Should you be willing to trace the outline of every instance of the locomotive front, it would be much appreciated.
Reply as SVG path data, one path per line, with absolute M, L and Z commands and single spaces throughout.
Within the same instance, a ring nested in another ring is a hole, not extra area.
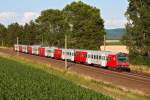
M 129 61 L 128 56 L 126 53 L 118 53 L 117 56 L 117 64 L 118 68 L 116 69 L 123 71 L 130 71 L 129 65 Z

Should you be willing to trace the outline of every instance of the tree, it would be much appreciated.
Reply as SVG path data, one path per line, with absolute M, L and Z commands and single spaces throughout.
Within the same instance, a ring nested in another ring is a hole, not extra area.
M 105 33 L 106 35 L 104 28 L 104 23 L 100 15 L 100 10 L 94 7 L 92 7 L 80 1 L 78 2 L 74 2 L 69 5 L 66 6 L 63 10 L 66 16 L 64 17 L 67 17 L 66 20 L 68 24 L 72 24 L 73 25 L 73 29 L 71 33 L 70 31 L 69 37 L 71 38 L 68 45 L 73 48 L 90 49 L 99 49 L 100 45 L 104 44 L 103 43 L 103 37 Z
M 48 9 L 49 10 L 42 11 L 41 16 L 38 16 L 40 17 L 36 19 L 36 21 L 39 27 L 40 33 L 40 37 L 43 37 L 44 43 L 44 44 L 48 45 L 53 46 L 63 47 L 64 43 L 64 35 L 66 28 L 62 11 L 58 10 Z
M 24 45 L 25 44 L 31 45 L 38 44 L 41 42 L 41 38 L 39 36 L 39 28 L 37 24 L 33 21 L 30 21 L 29 25 L 27 22 L 24 26 L 24 30 L 23 28 L 24 33 L 22 37 L 24 38 L 22 40 L 24 41 Z
M 150 11 L 149 13 L 150 9 L 150 1 L 148 0 L 128 0 L 129 2 L 129 6 L 126 12 L 126 14 L 125 14 L 128 20 L 128 22 L 126 26 L 127 33 L 126 34 L 124 37 L 126 45 L 129 47 L 130 55 L 134 55 L 137 54 L 143 56 L 147 56 L 149 55 L 150 57 L 150 45 L 149 47 L 150 41 Z
M 22 41 L 23 27 L 24 26 L 22 26 L 17 23 L 13 23 L 9 25 L 8 25 L 6 38 L 7 46 L 13 46 L 17 41 L 16 40 L 18 36 L 20 39 L 20 44 L 22 42 L 21 39 Z
M 128 20 L 128 22 L 126 26 L 126 33 L 123 39 L 124 43 L 128 46 L 129 50 L 129 55 L 131 59 L 130 58 L 131 63 L 136 64 L 143 64 L 150 65 L 149 59 L 150 55 L 150 1 L 148 0 L 128 0 L 129 4 L 129 6 L 125 14 Z
M 0 45 L 4 46 L 5 45 L 6 35 L 7 30 L 5 26 L 1 24 L 0 25 Z

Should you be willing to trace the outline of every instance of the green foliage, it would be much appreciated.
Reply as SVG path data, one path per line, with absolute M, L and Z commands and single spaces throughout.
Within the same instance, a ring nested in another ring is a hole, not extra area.
M 5 45 L 5 42 L 7 30 L 5 26 L 1 24 L 0 25 L 0 44 L 1 46 Z
M 104 100 L 109 100 L 113 99 L 111 98 L 95 92 L 91 90 L 83 88 L 75 84 L 68 80 L 66 80 L 60 77 L 53 75 L 53 73 L 48 73 L 42 70 L 38 69 L 35 68 L 30 65 L 26 65 L 21 63 L 3 58 L 0 57 L 0 99 L 5 100 L 16 100 L 25 99 L 38 100 L 36 99 L 44 100 L 48 100 L 46 99 L 53 100 L 97 100 L 101 99 Z
M 42 11 L 41 16 L 38 16 L 40 17 L 36 19 L 36 21 L 39 26 L 39 31 L 40 33 L 39 38 L 43 37 L 41 38 L 43 38 L 43 43 L 46 45 L 63 47 L 64 45 L 64 35 L 67 29 L 66 26 L 67 28 L 65 21 L 65 19 L 64 19 L 62 11 L 58 10 L 48 9 L 49 10 Z
M 130 62 L 135 65 L 144 65 L 150 67 L 150 63 L 149 58 L 144 56 L 138 55 L 139 56 L 135 55 L 130 55 Z
M 27 22 L 24 26 L 22 37 L 24 37 L 20 39 L 21 44 L 29 44 L 27 45 L 39 44 L 41 40 L 41 39 L 38 38 L 39 34 L 39 28 L 37 24 L 33 21 L 30 21 L 30 22 L 28 25 Z
M 8 25 L 6 37 L 5 40 L 7 41 L 5 41 L 7 46 L 12 46 L 17 42 L 16 39 L 18 37 L 20 37 L 20 40 L 24 38 L 22 37 L 23 31 L 23 26 L 22 26 L 17 23 L 13 23 L 9 25 Z
M 127 33 L 126 34 L 123 39 L 125 44 L 129 47 L 130 54 L 131 56 L 133 55 L 142 56 L 142 58 L 149 57 L 150 57 L 150 1 L 148 0 L 128 0 L 129 2 L 129 6 L 126 13 L 126 16 L 128 20 L 128 22 L 126 26 Z
M 70 38 L 71 38 L 69 44 L 67 44 L 71 47 L 79 48 L 84 49 L 99 49 L 100 45 L 104 44 L 103 43 L 103 37 L 105 33 L 103 21 L 101 17 L 100 16 L 100 10 L 94 7 L 92 7 L 88 5 L 83 3 L 84 2 L 78 1 L 80 2 L 74 2 L 69 5 L 66 6 L 63 10 L 63 11 L 66 15 L 67 19 L 66 17 L 68 23 L 73 25 L 73 28 L 72 33 L 69 34 Z

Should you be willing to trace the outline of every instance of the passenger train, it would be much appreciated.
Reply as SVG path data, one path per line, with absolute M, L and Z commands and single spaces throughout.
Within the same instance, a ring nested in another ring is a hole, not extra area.
M 73 62 L 85 64 L 97 66 L 105 68 L 114 69 L 120 71 L 130 71 L 128 59 L 128 57 L 126 53 L 121 53 L 123 52 L 117 53 L 109 51 L 102 51 L 90 50 L 72 49 L 67 49 L 55 47 L 43 47 L 39 45 L 16 45 L 15 43 L 14 48 L 14 50 L 18 52 L 26 53 L 34 55 L 36 55 L 44 57 L 50 57 L 56 59 L 64 60 L 66 59 Z

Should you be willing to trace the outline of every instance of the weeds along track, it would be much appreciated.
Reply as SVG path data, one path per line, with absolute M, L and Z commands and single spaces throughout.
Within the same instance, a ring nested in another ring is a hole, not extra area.
M 120 86 L 128 90 L 137 90 L 145 93 L 148 94 L 150 93 L 150 74 L 145 73 L 133 72 L 117 72 L 100 68 L 87 65 L 77 64 L 72 62 L 68 62 L 69 71 L 72 71 L 92 78 L 98 80 L 114 84 L 115 85 Z M 50 58 L 36 56 L 22 53 L 19 53 L 19 56 L 31 60 L 35 62 L 39 62 L 43 63 L 50 64 L 55 67 L 62 68 L 64 69 L 64 61 L 52 59 Z M 12 49 L 0 48 L 0 52 L 11 55 L 17 55 L 17 53 Z

